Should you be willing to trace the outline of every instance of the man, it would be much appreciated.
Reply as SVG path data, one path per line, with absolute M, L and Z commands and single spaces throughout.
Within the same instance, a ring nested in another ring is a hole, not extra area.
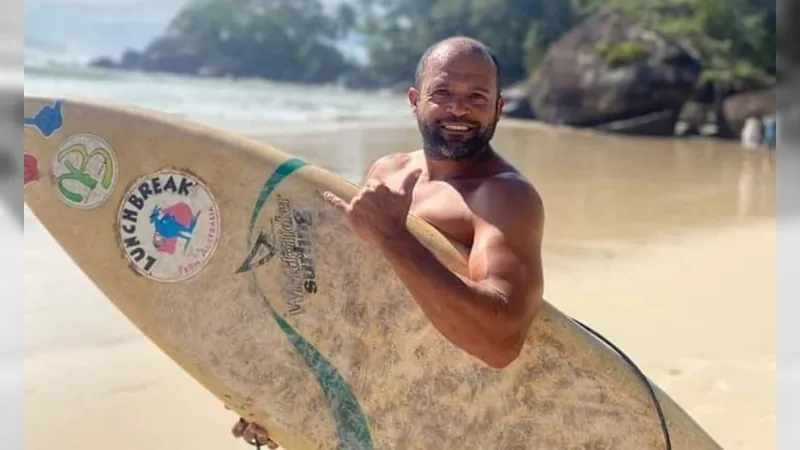
M 384 156 L 369 169 L 363 189 L 348 203 L 330 193 L 324 194 L 326 200 L 345 217 L 352 231 L 383 254 L 427 317 L 445 338 L 491 367 L 502 368 L 513 362 L 521 351 L 528 329 L 542 302 L 543 282 L 541 251 L 544 217 L 542 201 L 533 186 L 513 167 L 499 156 L 490 145 L 503 105 L 498 64 L 488 48 L 479 41 L 457 36 L 435 44 L 423 55 L 417 68 L 415 86 L 409 89 L 408 97 L 424 142 L 422 151 Z M 425 220 L 470 249 L 467 277 L 456 275 L 441 264 L 405 227 L 408 213 Z M 234 427 L 233 434 L 250 442 L 268 442 L 265 430 L 241 420 Z

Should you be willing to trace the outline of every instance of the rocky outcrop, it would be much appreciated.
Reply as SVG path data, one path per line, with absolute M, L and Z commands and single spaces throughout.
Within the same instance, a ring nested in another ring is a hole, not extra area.
M 700 58 L 696 53 L 673 42 L 655 32 L 642 27 L 618 12 L 604 12 L 591 17 L 552 45 L 533 79 L 531 100 L 538 119 L 552 123 L 583 127 L 620 128 L 619 124 L 632 120 L 637 124 L 633 129 L 639 128 L 642 123 L 647 123 L 648 134 L 672 133 L 680 109 L 694 91 L 702 66 Z
M 776 90 L 774 88 L 756 90 L 732 95 L 726 98 L 722 103 L 721 110 L 721 114 L 718 114 L 718 120 L 719 134 L 723 137 L 739 138 L 746 121 L 750 117 L 754 117 L 760 119 L 769 115 L 775 115 L 777 110 L 776 99 Z
M 126 50 L 118 61 L 105 57 L 92 61 L 89 65 L 122 70 L 136 70 L 195 75 L 221 76 L 228 75 L 223 71 L 216 70 L 208 64 L 207 59 L 197 54 L 192 54 L 183 50 L 180 42 L 177 38 L 163 37 L 152 42 L 144 51 Z
M 502 94 L 504 101 L 504 105 L 502 114 L 507 117 L 521 119 L 534 119 L 535 115 L 531 103 L 530 98 L 532 90 L 528 79 L 514 84 L 503 89 Z
M 141 67 L 144 60 L 145 59 L 143 54 L 134 50 L 129 49 L 124 52 L 119 61 L 115 61 L 108 57 L 101 57 L 91 62 L 91 65 L 99 67 L 123 70 L 137 70 Z
M 599 130 L 621 134 L 645 136 L 671 136 L 675 134 L 676 115 L 674 110 L 663 110 L 628 119 L 623 119 L 609 122 L 596 126 Z
M 688 135 L 693 136 L 700 135 L 702 127 L 707 124 L 709 115 L 710 103 L 703 103 L 689 100 L 685 103 L 679 114 L 678 120 L 682 125 L 679 135 Z

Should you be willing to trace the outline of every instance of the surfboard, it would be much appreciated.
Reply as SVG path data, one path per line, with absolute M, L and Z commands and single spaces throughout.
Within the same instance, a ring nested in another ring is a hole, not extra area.
M 277 443 L 289 450 L 328 449 L 362 450 L 383 449 L 720 449 L 719 445 L 665 393 L 646 379 L 625 356 L 547 302 L 534 323 L 520 357 L 505 369 L 493 369 L 451 344 L 431 324 L 383 258 L 349 231 L 342 215 L 324 202 L 322 194 L 326 189 L 348 200 L 359 188 L 319 166 L 256 141 L 163 113 L 91 101 L 28 96 L 24 103 L 24 201 L 77 265 L 142 333 L 231 410 L 267 429 Z M 407 227 L 450 269 L 464 274 L 467 251 L 413 215 Z

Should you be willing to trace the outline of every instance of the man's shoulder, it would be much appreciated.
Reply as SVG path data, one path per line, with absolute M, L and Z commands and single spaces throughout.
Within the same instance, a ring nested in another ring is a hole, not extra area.
M 395 153 L 383 156 L 374 161 L 368 172 L 368 177 L 377 177 L 379 178 L 404 169 L 412 162 L 418 152 L 411 152 L 409 153 Z
M 474 194 L 475 206 L 488 216 L 503 216 L 540 222 L 544 214 L 544 207 L 542 199 L 534 185 L 525 177 L 517 171 L 509 170 L 491 176 L 482 181 Z
M 542 202 L 539 194 L 532 182 L 519 172 L 514 170 L 507 170 L 487 177 L 482 181 L 478 189 L 481 195 L 496 197 L 500 200 L 514 202 Z

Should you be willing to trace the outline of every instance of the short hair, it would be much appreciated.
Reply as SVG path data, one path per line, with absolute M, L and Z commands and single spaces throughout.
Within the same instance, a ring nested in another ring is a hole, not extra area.
M 439 41 L 428 47 L 418 61 L 415 72 L 414 81 L 415 86 L 419 89 L 421 86 L 421 80 L 427 63 L 435 51 L 439 49 L 441 46 L 455 42 L 459 42 L 463 45 L 467 46 L 469 50 L 474 51 L 483 55 L 490 59 L 495 68 L 496 74 L 496 82 L 499 97 L 502 86 L 502 81 L 500 63 L 493 50 L 485 44 L 473 38 L 462 36 L 453 36 Z

